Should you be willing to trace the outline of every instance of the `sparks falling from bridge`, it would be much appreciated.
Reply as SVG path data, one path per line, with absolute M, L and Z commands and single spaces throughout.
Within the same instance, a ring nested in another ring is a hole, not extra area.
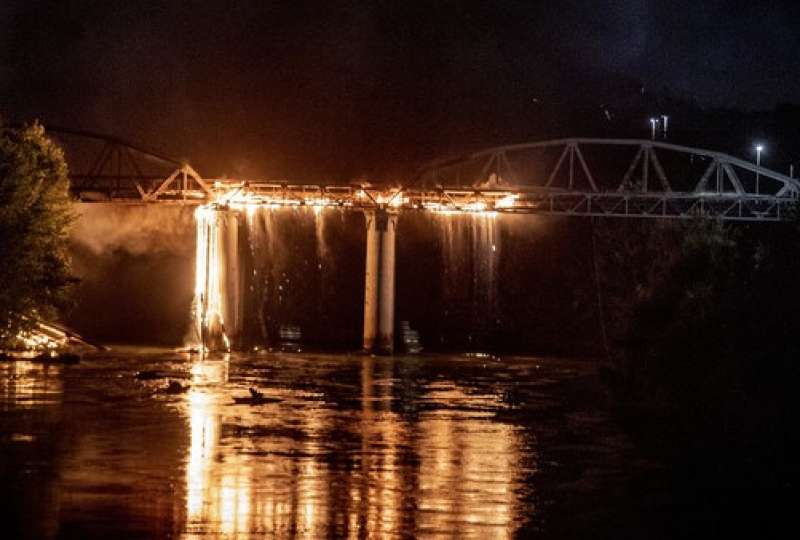
M 325 207 L 364 212 L 367 229 L 364 348 L 380 342 L 390 352 L 394 302 L 394 246 L 398 213 L 405 212 L 491 216 L 504 213 L 627 218 L 675 219 L 713 218 L 723 221 L 781 221 L 791 218 L 800 197 L 800 181 L 719 152 L 647 140 L 573 138 L 497 147 L 427 165 L 399 186 L 377 186 L 367 183 L 343 185 L 204 179 L 186 163 L 167 176 L 125 175 L 119 169 L 114 177 L 100 170 L 72 176 L 72 192 L 83 202 L 95 201 L 194 204 L 203 205 L 197 213 L 198 233 L 194 319 L 197 340 L 205 347 L 230 348 L 231 337 L 241 333 L 243 280 L 238 257 L 239 215 L 253 216 L 257 209 L 310 208 L 318 215 Z M 172 166 L 176 162 L 131 146 L 126 153 L 137 152 Z
M 201 206 L 195 210 L 196 230 L 195 289 L 194 296 L 193 317 L 195 324 L 195 335 L 198 342 L 203 349 L 207 349 L 207 339 L 212 327 L 224 327 L 221 311 L 220 264 L 218 249 L 219 245 L 219 232 L 216 213 L 211 206 Z
M 327 199 L 319 197 L 296 199 L 255 197 L 237 188 L 219 195 L 215 202 L 198 207 L 195 212 L 196 232 L 196 255 L 193 312 L 193 348 L 204 350 L 229 350 L 232 346 L 241 347 L 244 337 L 243 320 L 248 316 L 261 321 L 262 338 L 266 338 L 263 319 L 272 319 L 268 306 L 275 302 L 296 301 L 284 287 L 295 277 L 281 271 L 289 254 L 284 236 L 290 230 L 285 227 L 292 222 L 304 228 L 312 219 L 319 270 L 328 250 L 324 236 L 324 209 L 342 208 Z M 493 290 L 499 240 L 496 209 L 513 205 L 514 195 L 504 195 L 489 205 L 483 201 L 466 202 L 457 209 L 447 205 L 430 203 L 422 208 L 442 224 L 442 255 L 448 262 L 470 274 L 466 284 L 479 298 L 483 310 L 494 303 Z M 365 292 L 364 348 L 391 352 L 394 342 L 395 234 L 399 209 L 406 201 L 398 189 L 374 195 L 378 207 L 374 209 L 361 208 L 367 229 Z M 250 312 L 244 314 L 242 304 L 248 304 Z M 363 191 L 357 197 L 366 199 L 369 195 Z M 301 230 L 289 225 L 296 234 Z
M 235 274 L 238 266 L 235 241 L 231 246 L 231 239 L 226 237 L 229 217 L 214 205 L 204 205 L 195 210 L 196 234 L 195 284 L 193 305 L 194 337 L 201 350 L 215 349 L 230 350 L 231 343 L 226 326 L 226 321 L 230 320 L 232 307 L 238 304 L 238 284 Z M 231 283 L 237 289 L 231 292 Z M 234 313 L 234 324 L 238 314 Z

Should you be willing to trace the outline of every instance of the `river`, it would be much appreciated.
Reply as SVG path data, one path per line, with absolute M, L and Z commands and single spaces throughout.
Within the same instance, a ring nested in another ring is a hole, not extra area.
M 21 361 L 0 363 L 2 512 L 11 538 L 128 538 L 373 537 L 480 538 L 611 536 L 622 528 L 658 536 L 643 523 L 647 513 L 630 488 L 640 470 L 651 468 L 607 412 L 605 393 L 591 363 L 540 358 L 441 355 L 378 357 L 345 354 L 263 353 L 219 355 L 205 358 L 166 350 L 123 349 L 87 354 L 78 365 L 60 366 Z M 268 398 L 261 404 L 235 403 L 234 398 L 247 396 L 253 387 Z

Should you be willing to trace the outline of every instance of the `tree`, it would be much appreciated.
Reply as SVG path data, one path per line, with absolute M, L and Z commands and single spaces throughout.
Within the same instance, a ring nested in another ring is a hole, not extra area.
M 32 327 L 38 320 L 54 319 L 59 309 L 67 306 L 70 285 L 73 281 L 70 275 L 66 246 L 68 227 L 74 218 L 70 196 L 67 167 L 63 153 L 59 146 L 47 137 L 41 124 L 35 123 L 16 129 L 6 128 L 0 125 L 0 349 L 18 347 L 17 338 L 20 332 Z

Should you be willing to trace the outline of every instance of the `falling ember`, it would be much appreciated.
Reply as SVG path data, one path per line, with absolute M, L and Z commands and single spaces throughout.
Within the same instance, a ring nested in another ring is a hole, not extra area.
M 193 316 L 195 328 L 195 335 L 202 349 L 230 349 L 230 342 L 225 329 L 223 292 L 225 289 L 223 260 L 222 262 L 223 236 L 220 230 L 220 221 L 223 212 L 212 205 L 198 207 L 195 212 L 196 230 L 196 252 L 195 285 L 193 308 Z
M 477 202 L 472 202 L 462 205 L 461 210 L 469 212 L 485 212 L 487 208 L 487 204 L 482 201 L 475 201 Z
M 454 313 L 470 313 L 468 322 L 476 339 L 471 344 L 479 343 L 489 335 L 497 313 L 497 277 L 502 249 L 501 221 L 498 212 L 486 210 L 459 211 L 449 210 L 431 209 L 441 236 L 442 259 L 444 267 L 442 287 L 445 302 Z
M 289 279 L 279 268 L 285 253 L 274 245 L 277 236 L 275 219 L 282 208 L 294 217 L 303 216 L 314 218 L 317 266 L 320 270 L 328 257 L 325 235 L 325 210 L 351 207 L 369 210 L 376 208 L 425 210 L 455 220 L 460 228 L 469 225 L 472 241 L 469 251 L 475 259 L 473 271 L 473 296 L 486 298 L 481 302 L 493 305 L 495 296 L 493 283 L 483 286 L 483 275 L 490 283 L 495 275 L 499 251 L 499 226 L 495 222 L 501 212 L 515 209 L 519 195 L 506 191 L 481 191 L 458 189 L 448 189 L 419 193 L 393 188 L 354 189 L 350 187 L 309 186 L 254 182 L 218 181 L 213 184 L 210 203 L 198 208 L 195 213 L 197 232 L 195 283 L 193 310 L 193 344 L 203 350 L 230 350 L 231 345 L 242 346 L 260 331 L 261 339 L 267 339 L 272 316 L 264 316 L 268 290 L 277 286 L 273 292 L 280 306 L 286 301 Z

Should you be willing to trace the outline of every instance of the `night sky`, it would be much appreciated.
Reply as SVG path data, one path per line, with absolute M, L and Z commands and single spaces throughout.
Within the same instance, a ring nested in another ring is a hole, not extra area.
M 557 134 L 582 134 L 579 122 L 559 120 L 562 111 L 610 111 L 659 92 L 695 100 L 703 106 L 769 109 L 786 102 L 800 103 L 800 2 L 649 1 L 589 2 L 472 1 L 292 2 L 148 2 L 3 0 L 0 4 L 0 113 L 7 122 L 37 119 L 50 124 L 114 134 L 189 161 L 205 175 L 284 176 L 300 180 L 345 180 L 361 175 L 400 175 L 422 160 L 475 147 L 535 139 Z

